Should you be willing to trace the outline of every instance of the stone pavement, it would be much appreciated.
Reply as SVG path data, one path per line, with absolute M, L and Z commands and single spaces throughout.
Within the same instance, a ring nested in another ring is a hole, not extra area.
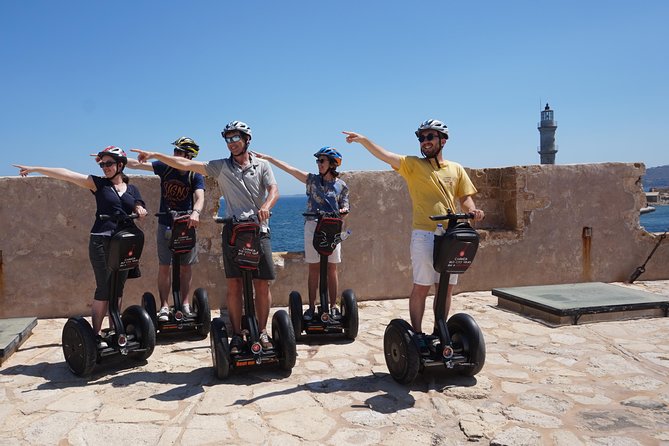
M 194 342 L 176 338 L 160 339 L 153 355 L 144 364 L 118 363 L 97 370 L 89 380 L 73 377 L 64 363 L 60 343 L 64 319 L 40 320 L 31 337 L 0 367 L 0 445 L 85 445 L 320 444 L 343 445 L 471 444 L 512 445 L 669 445 L 669 318 L 642 319 L 553 328 L 496 307 L 497 300 L 489 291 L 455 295 L 454 310 L 470 313 L 480 325 L 486 338 L 487 358 L 483 370 L 474 378 L 465 378 L 430 369 L 409 386 L 398 385 L 388 374 L 383 355 L 383 335 L 386 324 L 394 317 L 408 317 L 408 300 L 360 302 L 360 336 L 353 342 L 298 344 L 298 361 L 290 377 L 269 369 L 234 375 L 222 383 L 214 377 L 208 339 Z M 669 296 L 669 281 L 638 282 L 634 287 Z M 431 315 L 424 322 L 431 326 Z

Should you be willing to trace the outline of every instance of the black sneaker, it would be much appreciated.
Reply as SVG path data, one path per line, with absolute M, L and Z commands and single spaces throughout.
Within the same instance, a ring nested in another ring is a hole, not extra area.
M 314 309 L 310 307 L 304 312 L 303 319 L 307 321 L 311 321 L 313 319 L 315 310 Z
M 230 353 L 233 354 L 239 354 L 241 351 L 244 345 L 243 338 L 242 340 L 241 336 L 234 334 L 230 342 Z
M 430 355 L 430 351 L 425 338 L 426 335 L 424 333 L 416 334 L 417 338 L 416 337 L 419 350 L 419 353 L 424 356 Z

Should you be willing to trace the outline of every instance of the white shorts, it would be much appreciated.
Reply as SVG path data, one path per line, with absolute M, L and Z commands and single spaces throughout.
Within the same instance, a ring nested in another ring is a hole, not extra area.
M 304 240 L 305 262 L 308 263 L 320 263 L 320 256 L 313 246 L 313 238 L 317 222 L 314 220 L 306 220 L 304 227 Z M 328 263 L 341 263 L 341 244 L 338 244 L 334 251 L 328 258 Z
M 412 232 L 410 249 L 413 272 L 413 282 L 418 285 L 428 286 L 438 283 L 440 274 L 435 271 L 433 265 L 434 233 L 423 230 L 413 230 Z M 449 280 L 449 284 L 453 285 L 457 284 L 458 278 L 458 274 L 451 274 Z

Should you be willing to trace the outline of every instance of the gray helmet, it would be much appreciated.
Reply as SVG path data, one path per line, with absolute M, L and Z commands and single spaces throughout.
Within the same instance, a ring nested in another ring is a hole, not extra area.
M 249 137 L 249 142 L 252 138 L 251 128 L 245 123 L 241 121 L 234 120 L 227 124 L 221 133 L 224 138 L 226 133 L 234 131 L 238 131 L 245 134 Z
M 434 130 L 444 135 L 447 140 L 448 138 L 448 129 L 446 125 L 442 122 L 438 120 L 434 119 L 428 119 L 421 124 L 415 133 L 417 137 L 421 131 L 428 130 Z

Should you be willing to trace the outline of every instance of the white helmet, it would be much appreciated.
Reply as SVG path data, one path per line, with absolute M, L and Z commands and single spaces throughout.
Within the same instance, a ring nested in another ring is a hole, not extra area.
M 238 131 L 245 134 L 249 136 L 249 142 L 252 138 L 251 128 L 245 123 L 241 121 L 234 120 L 227 124 L 221 133 L 224 138 L 226 133 L 234 131 Z
M 448 140 L 448 129 L 446 125 L 442 122 L 438 120 L 434 119 L 428 119 L 421 124 L 415 133 L 417 137 L 421 131 L 428 130 L 434 130 L 444 135 Z

